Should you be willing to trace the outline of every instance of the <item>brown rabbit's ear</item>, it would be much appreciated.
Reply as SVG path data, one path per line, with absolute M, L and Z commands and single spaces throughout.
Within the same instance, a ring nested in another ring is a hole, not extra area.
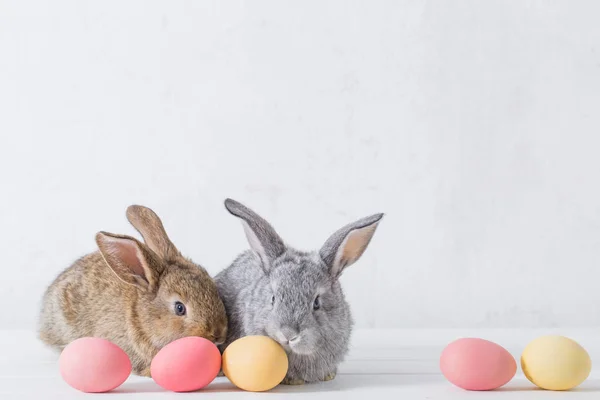
M 153 252 L 134 238 L 123 235 L 117 235 L 104 232 L 99 232 L 96 236 L 96 241 L 100 251 L 105 261 L 111 269 L 123 282 L 136 286 L 140 289 L 146 291 L 153 291 L 157 286 L 159 277 L 162 270 L 162 265 Z
M 157 214 L 147 207 L 136 205 L 132 205 L 127 208 L 126 214 L 129 221 L 142 236 L 147 246 L 159 256 L 166 260 L 180 254 L 168 237 L 161 221 Z

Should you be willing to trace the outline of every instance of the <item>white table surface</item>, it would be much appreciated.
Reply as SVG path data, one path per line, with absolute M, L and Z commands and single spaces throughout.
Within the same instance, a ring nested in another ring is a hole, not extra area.
M 0 332 L 0 400 L 25 399 L 59 399 L 63 400 L 88 398 L 125 399 L 183 399 L 187 398 L 254 399 L 305 398 L 309 396 L 315 399 L 403 399 L 407 400 L 430 399 L 504 399 L 508 400 L 549 399 L 600 399 L 600 376 L 593 374 L 585 383 L 575 390 L 567 392 L 550 392 L 537 389 L 522 376 L 518 376 L 504 388 L 490 392 L 468 392 L 452 386 L 438 373 L 434 373 L 427 360 L 435 361 L 439 355 L 439 346 L 421 346 L 416 349 L 402 349 L 403 358 L 385 358 L 368 359 L 368 352 L 352 357 L 352 361 L 333 381 L 300 386 L 280 386 L 267 393 L 251 393 L 238 390 L 225 378 L 218 378 L 205 389 L 192 393 L 172 393 L 161 388 L 152 379 L 132 376 L 117 390 L 104 394 L 85 394 L 72 389 L 61 379 L 57 364 L 57 354 L 49 350 L 36 340 L 33 332 Z M 410 373 L 411 365 L 422 372 Z M 383 367 L 377 368 L 379 362 L 385 363 Z M 418 353 L 419 359 L 410 359 Z M 381 373 L 387 370 L 393 373 Z

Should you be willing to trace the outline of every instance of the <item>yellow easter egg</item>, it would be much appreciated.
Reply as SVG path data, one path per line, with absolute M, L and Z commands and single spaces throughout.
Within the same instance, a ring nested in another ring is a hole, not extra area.
M 552 335 L 539 337 L 528 344 L 522 353 L 521 362 L 522 369 L 527 379 L 542 389 L 559 391 L 572 389 L 584 382 L 591 372 L 591 360 L 586 350 L 576 342 L 566 337 Z
M 265 336 L 246 336 L 235 341 L 228 346 L 224 352 L 222 358 L 222 368 L 225 375 L 234 385 L 243 390 L 255 392 L 260 392 L 269 390 L 281 383 L 287 373 L 288 367 L 288 360 L 287 355 L 284 350 L 277 342 L 270 338 Z

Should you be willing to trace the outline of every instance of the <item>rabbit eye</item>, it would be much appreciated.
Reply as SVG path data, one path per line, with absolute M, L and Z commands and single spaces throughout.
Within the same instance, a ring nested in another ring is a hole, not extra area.
M 314 301 L 313 306 L 313 310 L 319 310 L 321 306 L 320 298 L 321 297 L 317 296 Z
M 176 301 L 174 308 L 176 315 L 180 316 L 184 316 L 186 313 L 186 308 L 184 304 L 178 301 L 177 303 Z
M 275 296 L 272 296 L 271 303 L 274 304 L 275 300 Z

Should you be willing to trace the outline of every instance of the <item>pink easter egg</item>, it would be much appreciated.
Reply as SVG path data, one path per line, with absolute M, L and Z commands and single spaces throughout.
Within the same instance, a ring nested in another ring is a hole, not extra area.
M 75 340 L 64 348 L 59 359 L 59 367 L 62 378 L 71 386 L 83 392 L 94 393 L 106 392 L 114 389 L 121 385 L 129 376 L 132 368 L 131 363 L 127 355 L 121 348 L 107 340 L 97 338 L 88 337 Z
M 220 371 L 221 363 L 221 355 L 218 349 L 213 343 L 206 339 L 198 337 L 186 337 L 172 342 L 161 349 L 153 359 L 151 365 L 151 377 L 163 388 L 176 392 L 188 392 L 201 389 L 213 381 Z
M 443 351 L 440 358 L 440 367 L 443 374 L 450 382 L 459 387 L 468 390 L 479 391 L 496 389 L 508 383 L 516 373 L 517 367 L 515 359 L 506 349 L 495 343 L 480 338 L 463 338 L 450 343 Z

